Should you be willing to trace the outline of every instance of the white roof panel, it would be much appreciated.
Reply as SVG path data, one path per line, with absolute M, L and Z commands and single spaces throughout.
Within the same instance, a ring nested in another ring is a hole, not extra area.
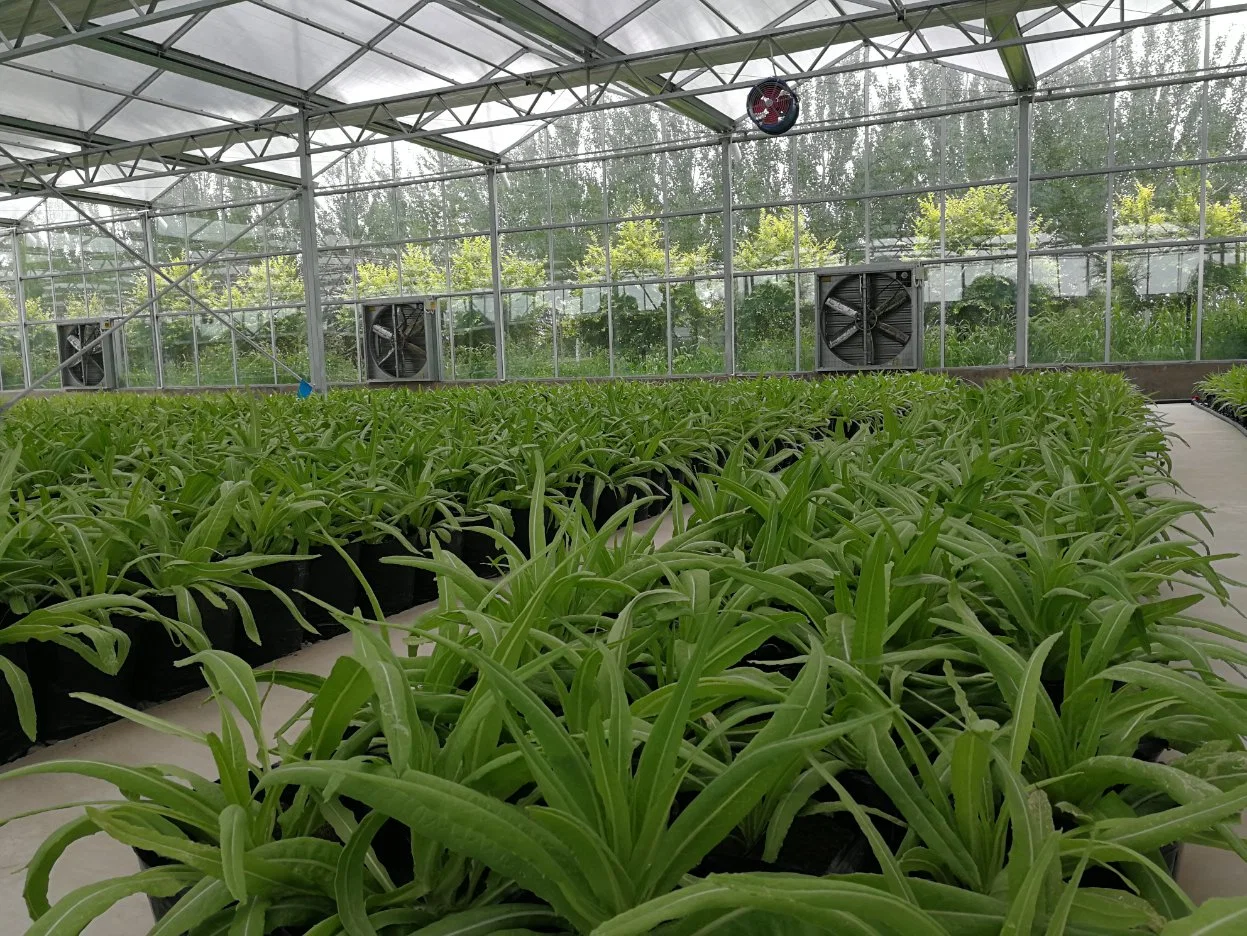
M 267 9 L 248 3 L 238 3 L 213 10 L 175 44 L 178 49 L 300 88 L 309 88 L 357 48 L 356 44 Z M 316 13 L 309 4 L 308 13 Z
M 2 109 L 4 114 L 85 132 L 117 104 L 124 100 L 123 96 L 28 72 L 9 66 L 0 66 L 0 85 L 4 90 Z

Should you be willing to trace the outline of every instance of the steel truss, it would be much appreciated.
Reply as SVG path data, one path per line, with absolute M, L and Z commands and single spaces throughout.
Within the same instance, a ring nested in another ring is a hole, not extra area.
M 298 118 L 269 118 L 249 124 L 137 143 L 109 143 L 83 152 L 34 161 L 17 159 L 0 144 L 0 153 L 13 163 L 0 169 L 0 189 L 28 198 L 31 192 L 57 198 L 111 238 L 121 242 L 110 230 L 77 207 L 76 200 L 87 200 L 90 187 L 114 182 L 118 170 L 127 178 L 173 178 L 204 170 L 252 172 L 255 181 L 270 181 L 259 174 L 278 178 L 285 189 L 277 202 L 267 202 L 264 214 L 175 280 L 154 262 L 123 243 L 122 248 L 150 273 L 149 301 L 116 323 L 113 331 L 145 312 L 153 312 L 161 297 L 175 292 L 187 296 L 199 311 L 224 323 L 231 331 L 295 377 L 310 376 L 315 387 L 325 388 L 323 344 L 317 356 L 316 343 L 324 341 L 316 262 L 318 251 L 315 235 L 312 155 L 344 155 L 359 148 L 394 139 L 411 139 L 425 143 L 451 131 L 428 126 L 440 115 L 467 107 L 456 95 L 475 94 L 470 115 L 452 114 L 462 128 L 505 125 L 647 102 L 668 103 L 719 88 L 744 87 L 739 68 L 726 70 L 708 63 L 724 53 L 709 43 L 692 50 L 668 50 L 659 54 L 605 59 L 577 67 L 584 84 L 560 85 L 575 80 L 571 69 L 554 69 L 534 88 L 530 75 L 528 93 L 533 101 L 508 100 L 514 116 L 474 122 L 473 118 L 510 79 L 498 79 L 445 92 L 376 102 L 361 107 L 310 105 L 302 109 Z M 225 253 L 232 245 L 295 198 L 303 199 L 301 252 L 303 256 L 311 375 L 299 375 L 235 327 L 231 319 L 206 306 L 184 287 L 189 278 Z M 1031 181 L 1119 173 L 1132 170 L 1183 165 L 1197 166 L 1205 178 L 1209 164 L 1243 161 L 1241 156 L 1208 157 L 1206 138 L 1202 139 L 1200 158 L 1124 166 L 1111 161 L 1107 167 L 1035 174 L 1029 173 L 1029 119 L 1019 119 L 1017 148 L 1019 177 L 969 183 L 946 183 L 918 188 L 865 192 L 827 198 L 784 199 L 783 206 L 832 201 L 865 200 L 932 191 L 941 193 L 995 182 L 1018 182 L 1018 249 L 990 255 L 926 258 L 916 261 L 927 267 L 990 260 L 1014 261 L 1017 267 L 1018 361 L 1024 363 L 1027 346 L 1025 306 L 1031 256 L 1106 255 L 1125 250 L 1184 248 L 1200 251 L 1225 243 L 1247 243 L 1247 238 L 1207 240 L 1203 219 L 1207 188 L 1201 185 L 1199 239 L 1131 244 L 1113 243 L 1111 226 L 1107 244 L 1085 247 L 1029 248 L 1026 203 Z M 906 40 L 886 44 L 860 36 L 856 48 L 880 56 L 870 61 L 837 59 L 833 65 L 798 73 L 799 78 L 854 72 L 888 63 L 949 58 L 970 49 L 1025 50 L 1026 44 L 1092 32 L 1112 38 L 1125 28 L 1247 11 L 1247 3 L 1211 9 L 1205 4 L 1124 23 L 1108 20 L 1111 4 L 1105 4 L 1083 29 L 1034 35 L 1037 19 L 1012 38 L 988 22 L 985 30 L 960 29 L 971 42 L 957 49 L 905 51 L 908 43 L 928 21 L 915 25 L 914 17 L 937 15 L 924 4 L 909 7 Z M 1206 49 L 1200 70 L 1191 74 L 1118 82 L 1115 69 L 1107 82 L 1094 86 L 1039 91 L 953 105 L 939 105 L 896 114 L 875 115 L 800 127 L 794 134 L 880 124 L 1016 106 L 1020 116 L 1029 112 L 1031 99 L 1045 102 L 1165 86 L 1247 76 L 1247 67 L 1212 69 Z M 733 203 L 730 158 L 724 157 L 723 203 L 644 216 L 666 218 L 723 212 L 724 272 L 686 277 L 656 277 L 652 282 L 720 281 L 724 283 L 726 368 L 734 371 L 732 315 L 735 281 L 756 276 L 809 274 L 809 269 L 793 268 L 764 271 L 734 271 L 732 263 L 732 214 L 752 206 Z M 499 173 L 533 167 L 605 159 L 628 152 L 599 153 L 445 174 L 436 178 L 458 178 L 477 173 L 491 188 L 491 231 L 492 251 L 494 309 L 499 377 L 505 376 L 504 298 L 511 295 L 576 289 L 577 285 L 551 285 L 523 289 L 502 287 L 499 269 L 499 235 L 527 228 L 498 228 L 496 180 Z M 680 71 L 711 75 L 721 85 L 693 88 L 672 86 L 656 93 L 618 100 L 607 97 L 613 88 L 624 83 L 637 87 L 650 68 L 671 66 L 673 54 L 679 56 Z M 707 139 L 637 148 L 635 152 L 665 152 L 722 144 L 726 155 L 732 142 L 756 138 L 756 134 L 739 131 L 719 137 L 719 144 Z M 394 188 L 424 184 L 431 179 L 421 178 L 316 189 L 316 194 Z M 576 102 L 562 111 L 537 112 L 537 99 L 560 88 L 572 94 Z M 299 179 L 256 168 L 278 161 L 299 163 Z M 793 29 L 771 38 L 789 48 L 818 30 Z M 848 30 L 847 19 L 833 27 L 821 26 L 824 41 L 817 62 L 837 45 L 826 30 Z M 573 225 L 600 227 L 628 219 L 605 217 Z M 1202 291 L 1196 318 L 1196 359 L 1200 355 L 1199 332 L 1202 321 Z M 55 376 L 59 368 L 35 381 L 25 376 L 31 390 Z M 24 365 L 29 368 L 24 315 L 21 324 Z M 1105 359 L 1111 357 L 1109 318 L 1106 310 Z M 799 297 L 796 315 L 797 363 L 800 359 Z M 114 160 L 124 150 L 130 160 L 120 167 Z M 1112 189 L 1110 185 L 1107 211 L 1112 224 Z M 862 23 L 875 21 L 877 14 L 861 14 Z M 622 283 L 593 284 L 595 288 L 609 289 Z M 22 306 L 20 270 L 17 305 Z M 166 283 L 158 292 L 155 281 L 158 277 Z M 613 331 L 607 292 L 608 326 Z M 972 5 L 982 16 L 983 2 Z M 724 48 L 742 38 L 722 41 Z M 560 225 L 540 225 L 542 232 Z M 614 340 L 609 345 L 613 369 Z M 237 202 L 211 206 L 226 209 Z M 1200 133 L 1206 134 L 1206 115 Z M 352 304 L 333 301 L 323 305 Z M 1210 30 L 1205 23 L 1205 44 Z
M 1176 0 L 1166 11 L 1132 19 L 1116 0 L 1096 0 L 1092 15 L 1080 20 L 1064 5 L 1060 9 L 1076 27 L 1039 33 L 1050 17 L 1040 17 L 1011 33 L 999 18 L 1050 7 L 1050 0 L 962 0 L 952 4 L 932 1 L 906 6 L 906 19 L 898 21 L 890 7 L 827 21 L 787 26 L 657 51 L 591 59 L 517 77 L 505 75 L 441 90 L 356 104 L 333 103 L 315 97 L 304 104 L 314 154 L 347 149 L 387 139 L 404 139 L 461 153 L 465 144 L 453 135 L 462 131 L 501 127 L 648 103 L 678 107 L 703 95 L 746 89 L 753 81 L 744 76 L 749 63 L 762 59 L 778 63 L 799 53 L 811 54 L 820 67 L 779 69 L 791 80 L 804 80 L 900 63 L 941 60 L 955 63 L 957 56 L 994 50 L 1006 57 L 1006 69 L 1024 89 L 1037 78 L 1018 54 L 1030 44 L 1102 35 L 1107 41 L 1125 29 L 1247 11 L 1247 3 L 1212 8 L 1207 0 L 1186 7 Z M 226 170 L 296 157 L 300 117 L 282 114 L 144 141 L 104 143 L 18 167 L 0 167 L 0 182 L 29 184 L 31 172 L 63 188 L 83 189 L 93 184 L 168 175 L 187 154 L 203 160 L 202 169 Z M 921 31 L 937 27 L 956 31 L 963 44 L 933 49 Z M 986 17 L 996 28 L 972 27 L 966 21 Z M 100 177 L 110 165 L 120 170 L 121 179 Z M 504 116 L 492 116 L 499 105 L 508 111 Z
M 210 315 L 226 326 L 236 338 L 241 338 L 284 370 L 301 380 L 306 378 L 299 374 L 237 327 L 230 317 L 210 307 L 185 286 L 196 273 L 206 268 L 245 236 L 303 193 L 303 189 L 292 191 L 276 202 L 205 257 L 188 265 L 184 272 L 176 278 L 154 263 L 149 253 L 142 253 L 129 245 L 109 227 L 78 206 L 76 202 L 47 183 L 44 190 L 48 196 L 64 202 L 82 218 L 134 259 L 149 272 L 149 285 L 155 276 L 166 282 L 160 289 L 149 289 L 151 294 L 146 301 L 128 313 L 116 319 L 94 339 L 53 369 L 36 378 L 28 375 L 25 389 L 0 405 L 0 416 L 61 372 L 65 368 L 80 360 L 131 321 L 155 308 L 164 297 L 176 292 L 190 301 L 200 314 Z M 0 144 L 0 155 L 16 164 L 21 162 L 8 149 Z M 319 375 L 323 388 L 324 363 L 322 354 Z M 29 353 L 25 339 L 22 347 L 28 361 Z M 313 318 L 309 309 L 308 320 L 310 334 Z M 158 331 L 153 331 L 153 341 L 158 342 Z M 153 350 L 159 360 L 160 349 L 154 346 Z M 23 315 L 22 330 L 27 330 Z M 19 301 L 21 297 L 21 283 L 19 279 Z

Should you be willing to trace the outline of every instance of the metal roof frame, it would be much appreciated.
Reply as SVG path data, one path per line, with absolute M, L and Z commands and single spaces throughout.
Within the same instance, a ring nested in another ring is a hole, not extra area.
M 1133 27 L 1166 21 L 1247 11 L 1247 3 L 1215 8 L 1202 5 L 1189 9 L 1172 0 L 1172 9 L 1127 21 L 1105 19 L 1117 0 L 1106 0 L 1093 19 L 1078 29 L 1034 33 L 1039 18 L 1019 29 L 1017 13 L 1052 7 L 1052 0 L 927 0 L 904 7 L 902 19 L 892 5 L 872 4 L 872 10 L 814 22 L 770 24 L 759 31 L 624 55 L 605 39 L 652 4 L 641 4 L 596 36 L 535 0 L 438 0 L 461 15 L 483 17 L 532 37 L 532 52 L 555 59 L 547 44 L 570 53 L 571 59 L 551 68 L 518 76 L 505 72 L 505 64 L 480 81 L 360 103 L 337 101 L 316 91 L 282 84 L 171 47 L 119 33 L 134 26 L 132 21 L 76 29 L 62 21 L 65 36 L 88 47 L 268 100 L 275 108 L 259 119 L 138 141 L 117 140 L 47 126 L 22 131 L 78 145 L 79 151 L 0 168 L 0 186 L 7 182 L 14 198 L 30 172 L 67 182 L 75 192 L 118 181 L 100 176 L 105 166 L 118 166 L 129 179 L 201 169 L 224 172 L 286 187 L 299 184 L 294 177 L 257 168 L 266 162 L 293 158 L 299 111 L 306 113 L 312 132 L 333 131 L 345 144 L 319 147 L 324 152 L 381 139 L 406 139 L 481 163 L 497 163 L 501 156 L 447 136 L 463 130 L 555 119 L 560 116 L 641 103 L 664 104 L 721 133 L 732 131 L 735 122 L 698 99 L 699 95 L 748 87 L 742 76 L 746 63 L 817 51 L 816 65 L 832 47 L 857 44 L 878 58 L 786 73 L 790 79 L 801 79 L 898 62 L 951 59 L 968 52 L 997 51 L 1016 92 L 1033 91 L 1036 77 L 1025 50 L 1028 44 L 1090 33 L 1114 34 Z M 922 42 L 921 31 L 932 26 L 955 27 L 967 40 L 963 46 L 935 49 Z M 396 18 L 336 69 L 336 74 L 394 30 L 431 0 L 413 0 L 413 6 Z M 195 0 L 173 5 L 184 17 L 191 7 L 199 14 L 241 0 Z M 573 101 L 569 106 L 541 112 L 539 102 L 559 92 Z M 513 112 L 501 118 L 476 119 L 486 105 L 505 103 Z M 712 75 L 711 83 L 692 88 L 671 79 L 680 74 Z M 132 5 L 127 0 L 56 0 L 101 8 Z M 10 45 L 0 55 L 24 55 L 38 44 Z M 634 96 L 608 100 L 611 88 L 628 89 Z M 0 125 L 22 130 L 21 121 L 0 117 Z M 799 4 L 783 15 L 787 21 L 807 4 Z M 965 28 L 969 20 L 985 22 L 988 28 Z M 289 148 L 273 145 L 274 139 L 290 142 Z M 444 125 L 448 113 L 457 123 Z

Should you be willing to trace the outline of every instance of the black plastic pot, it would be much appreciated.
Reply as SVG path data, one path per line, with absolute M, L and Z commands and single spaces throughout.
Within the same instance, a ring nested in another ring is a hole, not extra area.
M 138 619 L 131 654 L 132 661 L 132 691 L 137 699 L 156 701 L 173 698 L 204 687 L 205 682 L 197 666 L 177 667 L 175 663 L 192 653 L 189 648 L 175 644 L 166 629 L 156 622 Z M 230 603 L 219 609 L 198 593 L 194 593 L 204 633 L 213 649 L 234 652 L 238 617 L 236 608 Z M 172 596 L 156 595 L 143 598 L 159 613 L 169 618 L 178 619 L 176 601 Z
M 498 574 L 497 562 L 504 555 L 504 551 L 493 537 L 483 532 L 475 530 L 462 530 L 456 554 L 473 572 L 484 577 L 490 577 Z
M 290 610 L 270 591 L 248 588 L 243 594 L 252 612 L 261 641 L 258 646 L 247 636 L 240 618 L 235 631 L 235 652 L 252 666 L 257 666 L 294 653 L 301 648 L 306 633 Z M 300 613 L 306 614 L 307 601 L 296 592 L 307 589 L 310 561 L 298 560 L 261 567 L 254 571 L 255 576 L 287 594 Z
M 816 876 L 853 873 L 877 873 L 880 869 L 866 837 L 849 812 L 795 817 L 774 863 L 763 862 L 761 842 L 746 851 L 737 840 L 724 841 L 709 853 L 692 873 L 699 876 L 715 873 L 736 873 L 754 871 L 798 873 Z M 894 813 L 892 804 L 867 773 L 859 771 L 846 771 L 837 778 L 858 804 L 865 808 Z M 898 847 L 904 835 L 902 827 L 876 819 L 871 820 L 891 849 Z M 828 802 L 838 802 L 838 794 L 825 787 L 819 799 Z
M 18 720 L 18 710 L 14 696 L 10 689 L 7 681 L 0 677 L 0 764 L 6 763 L 24 755 L 29 749 L 31 742 L 20 728 Z M 29 674 L 29 662 L 25 644 L 10 644 L 0 646 L 0 654 L 24 672 Z
M 27 645 L 28 672 L 35 696 L 39 740 L 59 740 L 77 735 L 115 720 L 116 716 L 96 706 L 68 696 L 74 692 L 87 692 L 129 705 L 136 703 L 133 691 L 134 654 L 132 650 L 116 675 L 109 675 L 92 666 L 76 653 L 56 644 L 45 642 L 34 642 Z M 139 632 L 134 620 L 113 618 L 112 625 L 130 635 L 132 648 Z
M 801 671 L 803 664 L 799 662 L 784 663 L 776 665 L 777 661 L 793 659 L 802 655 L 803 651 L 796 649 L 791 644 L 772 636 L 745 658 L 745 664 L 754 665 L 766 672 L 777 672 L 794 681 Z
M 322 545 L 311 553 L 306 593 L 340 611 L 350 614 L 361 601 L 358 581 L 346 560 L 332 546 Z M 331 613 L 313 601 L 308 601 L 306 615 L 310 623 L 316 627 L 321 639 L 345 633 L 346 628 L 335 620 Z M 343 545 L 343 550 L 358 567 L 360 562 L 362 546 L 359 542 Z
M 592 514 L 594 525 L 599 528 L 615 513 L 623 506 L 623 501 L 619 490 L 611 487 L 604 488 L 598 498 L 595 508 L 593 504 L 593 488 L 587 484 L 581 490 L 580 496 L 582 501 Z
M 530 542 L 529 531 L 531 519 L 531 507 L 515 508 L 511 513 L 514 529 L 511 539 L 526 558 L 530 558 Z M 548 544 L 558 532 L 559 525 L 558 518 L 548 509 L 545 514 L 545 537 Z
M 376 596 L 383 614 L 389 615 L 414 606 L 418 570 L 410 566 L 382 562 L 383 558 L 395 556 L 407 556 L 411 554 L 397 538 L 388 537 L 380 542 L 360 544 L 358 562 L 361 572 Z M 366 595 L 360 594 L 361 605 L 367 602 Z

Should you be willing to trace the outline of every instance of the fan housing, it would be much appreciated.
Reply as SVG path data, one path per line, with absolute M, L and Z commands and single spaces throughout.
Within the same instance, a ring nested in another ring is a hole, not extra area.
M 817 323 L 818 369 L 824 371 L 851 371 L 885 369 L 916 369 L 920 365 L 922 346 L 921 274 L 914 266 L 868 265 L 827 271 L 818 276 L 818 310 Z
M 114 389 L 117 385 L 115 361 L 117 333 L 103 334 L 112 325 L 111 321 L 102 319 L 57 322 L 58 356 L 62 389 Z
M 360 311 L 369 382 L 419 381 L 436 381 L 441 379 L 439 337 L 435 299 L 405 298 L 371 300 L 361 304 Z

